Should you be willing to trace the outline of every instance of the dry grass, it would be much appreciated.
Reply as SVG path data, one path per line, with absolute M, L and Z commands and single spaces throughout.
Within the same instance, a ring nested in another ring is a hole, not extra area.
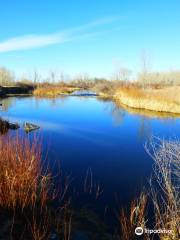
M 134 87 L 128 86 L 130 87 L 122 87 L 115 91 L 114 98 L 117 103 L 123 104 L 133 108 L 150 110 L 153 111 L 165 112 L 174 113 L 180 113 L 180 87 L 176 87 L 157 89 L 145 89 Z
M 54 230 L 59 238 L 63 240 L 70 240 L 72 228 L 72 214 L 69 209 L 67 201 L 62 201 L 67 190 L 67 183 L 61 194 L 61 201 L 58 209 L 52 209 L 51 204 L 56 198 L 58 192 L 54 189 L 51 176 L 49 172 L 43 173 L 41 165 L 41 154 L 39 142 L 36 138 L 31 143 L 28 138 L 20 139 L 18 136 L 13 138 L 2 137 L 0 144 L 0 220 L 5 217 L 4 223 L 9 222 L 9 212 L 11 217 L 11 225 L 1 239 L 7 240 L 6 235 L 12 239 L 27 239 L 42 240 L 49 239 Z M 152 197 L 155 215 L 155 225 L 154 229 L 165 229 L 172 230 L 174 234 L 168 235 L 159 234 L 159 240 L 174 240 L 179 239 L 180 235 L 179 229 L 180 219 L 180 193 L 179 189 L 180 183 L 180 143 L 156 139 L 148 146 L 146 146 L 147 151 L 153 158 L 155 162 L 154 170 L 156 183 L 159 183 L 159 189 L 152 187 Z M 147 222 L 146 217 L 147 195 L 143 192 L 137 200 L 132 201 L 129 211 L 121 210 L 119 220 L 121 228 L 120 235 L 120 239 L 126 240 L 135 239 L 134 229 L 138 226 L 146 228 Z M 88 169 L 84 184 L 84 191 L 91 194 L 93 189 L 92 173 L 91 169 Z M 102 193 L 97 186 L 96 196 Z M 145 234 L 143 239 L 149 239 L 149 235 Z M 0 239 L 2 233 L 0 227 Z
M 47 194 L 41 190 L 39 194 L 38 192 L 39 183 L 43 186 L 44 178 L 45 176 L 40 179 L 39 178 L 41 174 L 40 164 L 41 156 L 40 151 L 38 147 L 36 147 L 36 143 L 30 146 L 30 142 L 27 139 L 21 140 L 18 137 L 13 139 L 6 138 L 5 140 L 0 142 L 0 166 L 1 170 L 0 175 L 0 205 L 4 207 L 13 208 L 18 206 L 22 207 L 22 209 L 29 205 L 33 205 L 37 198 Z M 40 188 L 43 189 L 45 192 L 45 188 Z
M 53 85 L 55 86 L 50 85 L 52 86 L 45 86 L 45 87 L 43 86 L 36 88 L 33 93 L 35 96 L 42 97 L 49 97 L 51 98 L 59 96 L 57 95 L 65 94 L 69 94 L 76 90 L 78 90 L 78 88 L 68 87 L 64 87 Z
M 91 89 L 95 92 L 97 92 L 100 96 L 105 97 L 112 97 L 116 89 L 120 87 L 124 84 L 122 81 L 116 81 L 100 80 L 96 80 L 98 81 L 94 82 L 93 87 Z
M 127 240 L 137 239 L 134 231 L 136 227 L 141 227 L 144 229 L 148 229 L 147 226 L 148 220 L 146 217 L 146 213 L 148 213 L 147 205 L 147 201 L 152 201 L 154 209 L 154 227 L 150 229 L 158 230 L 162 230 L 171 231 L 170 233 L 164 233 L 156 234 L 157 239 L 162 240 L 176 240 L 180 239 L 180 143 L 177 141 L 165 141 L 158 138 L 154 138 L 148 145 L 146 143 L 146 149 L 148 153 L 154 160 L 154 175 L 150 182 L 151 184 L 151 195 L 147 198 L 147 194 L 141 193 L 139 200 L 132 201 L 131 206 L 129 212 L 122 209 L 119 216 L 120 230 L 120 239 Z M 146 233 L 143 235 L 143 239 L 154 239 L 154 234 L 150 235 Z
M 130 211 L 126 211 L 123 209 L 121 210 L 119 218 L 120 228 L 120 239 L 127 240 L 132 240 L 136 237 L 134 232 L 136 227 L 141 227 L 144 229 L 146 225 L 145 217 L 146 211 L 147 200 L 147 196 L 145 193 L 141 193 L 140 197 L 138 199 L 131 202 Z M 146 235 L 144 239 L 148 239 L 148 235 L 147 237 Z
M 18 136 L 13 138 L 3 137 L 0 143 L 0 222 L 2 217 L 6 219 L 2 221 L 4 225 L 0 230 L 0 237 L 5 240 L 10 238 L 13 239 L 25 239 L 44 240 L 49 238 L 54 229 L 58 237 L 62 235 L 61 239 L 66 240 L 70 239 L 71 229 L 71 214 L 67 207 L 68 203 L 61 198 L 58 209 L 56 211 L 52 206 L 53 202 L 57 200 L 58 192 L 54 187 L 51 175 L 47 170 L 44 174 L 42 169 L 40 145 L 38 139 L 35 138 L 32 142 L 27 138 L 20 139 Z M 4 234 L 3 230 L 10 220 L 11 225 Z M 61 197 L 64 196 L 67 190 L 67 185 L 61 193 Z
M 172 230 L 172 234 L 167 236 L 167 234 L 160 234 L 160 240 L 175 240 L 180 239 L 180 143 L 177 141 L 165 141 L 157 138 L 152 142 L 151 141 L 150 146 L 146 146 L 147 151 L 154 160 L 155 163 L 154 170 L 156 182 L 158 183 L 159 189 L 152 187 L 152 198 L 154 206 L 155 211 L 156 227 L 158 229 L 163 229 Z

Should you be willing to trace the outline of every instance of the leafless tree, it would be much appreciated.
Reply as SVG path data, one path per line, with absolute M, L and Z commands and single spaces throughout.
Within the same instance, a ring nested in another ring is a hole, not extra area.
M 0 85 L 6 85 L 4 86 L 11 85 L 12 85 L 14 81 L 14 77 L 12 73 L 13 72 L 11 72 L 7 69 L 4 67 L 0 67 Z
M 33 73 L 33 83 L 35 84 L 39 84 L 40 82 L 40 78 L 41 78 L 39 73 L 37 69 L 38 68 L 34 68 Z
M 125 83 L 127 83 L 129 81 L 132 74 L 132 71 L 128 68 L 123 66 L 123 64 L 119 63 L 121 62 L 117 60 L 114 62 L 115 68 L 115 73 L 113 75 L 113 80 L 117 81 L 121 81 Z
M 151 68 L 151 64 L 150 55 L 146 52 L 148 51 L 143 50 L 141 54 L 141 71 L 139 75 L 139 81 L 143 84 L 143 88 L 144 87 L 151 83 L 150 74 Z

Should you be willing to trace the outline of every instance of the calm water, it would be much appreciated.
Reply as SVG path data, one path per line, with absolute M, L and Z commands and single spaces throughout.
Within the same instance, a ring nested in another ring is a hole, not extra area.
M 39 131 L 43 141 L 43 150 L 45 154 L 48 150 L 48 157 L 54 172 L 59 164 L 64 173 L 71 175 L 72 183 L 73 188 L 80 194 L 84 186 L 84 182 L 86 177 L 87 169 L 91 169 L 94 183 L 99 183 L 103 189 L 103 194 L 95 205 L 89 198 L 89 203 L 93 208 L 104 209 L 106 205 L 112 209 L 129 203 L 136 195 L 141 188 L 148 183 L 148 179 L 152 172 L 152 166 L 153 162 L 144 150 L 144 145 L 153 135 L 165 138 L 172 138 L 180 136 L 180 120 L 177 118 L 167 118 L 147 117 L 125 111 L 121 108 L 117 108 L 111 101 L 105 101 L 99 100 L 95 97 L 69 97 L 54 99 L 37 99 L 33 97 L 25 98 L 8 98 L 3 100 L 4 109 L 0 113 L 3 118 L 8 119 L 13 122 L 19 122 L 21 126 L 26 121 L 38 124 L 41 128 Z M 85 204 L 83 196 L 78 199 L 78 205 Z M 23 133 L 22 127 L 18 132 Z

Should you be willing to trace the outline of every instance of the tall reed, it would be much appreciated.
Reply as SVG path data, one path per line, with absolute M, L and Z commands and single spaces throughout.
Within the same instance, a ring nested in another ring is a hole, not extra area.
M 70 238 L 71 228 L 71 213 L 68 208 L 68 204 L 63 201 L 58 201 L 58 191 L 54 187 L 51 174 L 48 170 L 44 172 L 42 169 L 41 145 L 38 138 L 34 138 L 31 142 L 27 137 L 22 138 L 18 136 L 14 137 L 1 137 L 0 144 L 0 212 L 3 212 L 5 217 L 5 224 L 10 221 L 11 225 L 6 233 L 4 233 L 7 238 L 8 233 L 12 239 L 27 239 L 42 240 L 49 239 L 54 230 L 57 236 L 64 236 L 60 239 L 67 240 Z M 55 200 L 58 204 L 58 209 L 52 207 Z M 63 197 L 67 189 L 67 185 L 64 190 Z M 19 223 L 20 227 L 16 227 Z
M 164 229 L 172 231 L 172 234 L 169 235 L 165 234 L 160 234 L 160 239 L 163 240 L 167 239 L 172 240 L 180 239 L 180 142 L 175 140 L 176 141 L 166 141 L 158 138 L 154 138 L 154 140 L 148 145 L 146 145 L 146 150 L 154 160 L 154 174 L 157 185 L 158 183 L 158 187 L 153 183 L 153 179 L 151 179 L 152 197 L 154 207 L 156 223 L 156 229 Z

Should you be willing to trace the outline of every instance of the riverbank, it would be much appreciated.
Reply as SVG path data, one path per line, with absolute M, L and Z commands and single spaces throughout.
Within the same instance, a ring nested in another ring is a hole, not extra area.
M 130 87 L 123 87 L 116 90 L 114 96 L 113 94 L 113 99 L 119 104 L 123 104 L 129 107 L 138 109 L 142 109 L 160 112 L 175 113 L 180 114 L 180 87 L 178 86 L 176 87 L 170 87 L 158 89 L 147 88 L 147 89 L 138 88 Z
M 143 88 L 139 86 L 129 84 L 128 86 L 124 85 L 120 86 L 117 84 L 113 84 L 111 83 L 105 87 L 99 89 L 95 87 L 88 89 L 95 92 L 100 98 L 113 100 L 118 105 L 122 104 L 129 107 L 134 109 L 154 111 L 156 112 L 167 113 L 180 114 L 180 86 L 172 87 L 162 87 L 158 89 L 151 87 Z M 50 97 L 54 98 L 60 95 L 68 95 L 72 94 L 75 90 L 83 90 L 85 89 L 74 86 L 75 87 L 66 86 L 50 85 L 45 87 L 44 86 L 38 87 L 33 91 L 33 95 L 40 97 Z
M 112 100 L 118 105 L 122 104 L 133 109 L 141 110 L 145 110 L 163 113 L 167 113 L 180 114 L 180 86 L 157 86 L 147 86 L 143 87 L 137 84 L 123 84 L 119 82 L 112 82 L 100 82 L 96 83 L 93 87 L 84 88 L 79 86 L 75 84 L 51 84 L 49 83 L 37 85 L 27 85 L 8 87 L 0 87 L 0 97 L 12 96 L 21 95 L 33 95 L 39 97 L 55 98 L 61 95 L 66 96 L 70 95 L 74 92 L 78 90 L 88 90 L 92 91 L 98 95 L 98 97 L 105 99 Z
M 20 86 L 0 86 L 0 97 L 12 96 L 21 95 L 31 95 L 34 89 L 34 86 L 32 85 L 22 85 Z
M 67 95 L 73 93 L 75 91 L 80 89 L 77 87 L 67 87 L 55 86 L 57 85 L 53 86 L 53 85 L 51 86 L 42 87 L 38 87 L 33 91 L 33 95 L 37 96 L 38 97 L 56 97 L 63 94 L 63 95 Z

